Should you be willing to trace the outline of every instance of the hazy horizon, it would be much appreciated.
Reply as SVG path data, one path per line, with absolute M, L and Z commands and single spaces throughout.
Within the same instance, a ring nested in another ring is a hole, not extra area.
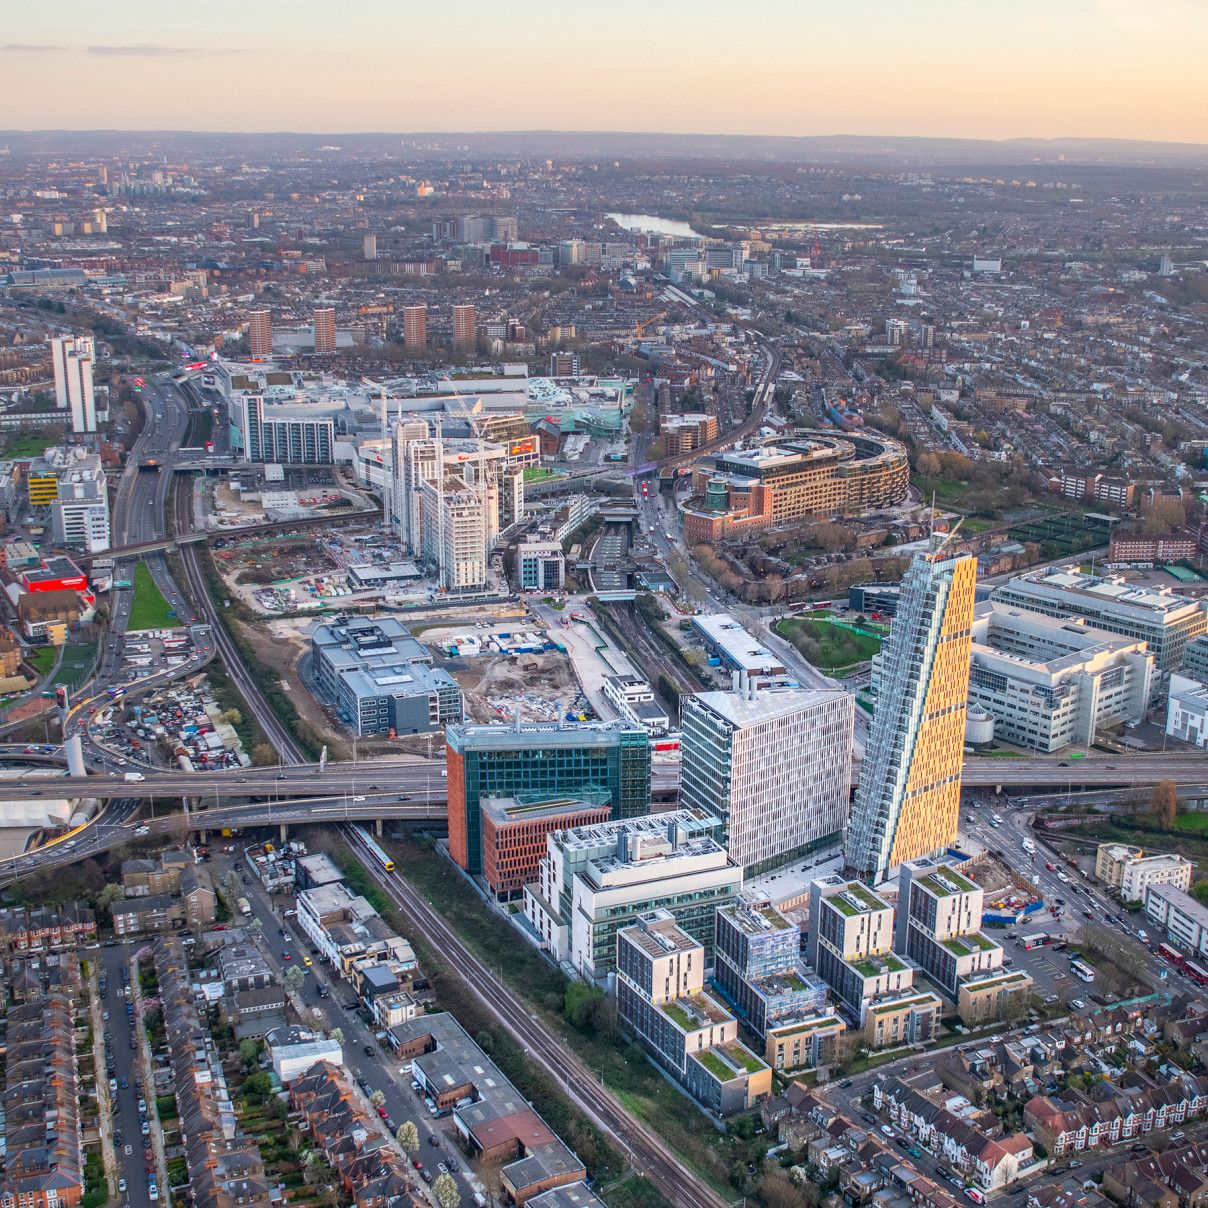
M 687 0 L 668 0 L 658 7 L 619 0 L 606 7 L 575 8 L 531 0 L 518 11 L 475 0 L 453 0 L 436 10 L 365 0 L 353 9 L 276 0 L 212 0 L 199 26 L 195 11 L 139 0 L 104 9 L 76 0 L 65 0 L 53 9 L 23 8 L 9 15 L 0 49 L 0 97 L 5 127 L 29 131 L 80 130 L 346 134 L 375 133 L 615 132 L 776 137 L 907 137 L 993 140 L 1105 138 L 1162 142 L 1208 143 L 1208 88 L 1198 56 L 1208 41 L 1208 7 L 1189 0 L 1025 0 L 990 8 L 983 0 L 851 0 L 846 4 L 751 0 L 738 20 Z

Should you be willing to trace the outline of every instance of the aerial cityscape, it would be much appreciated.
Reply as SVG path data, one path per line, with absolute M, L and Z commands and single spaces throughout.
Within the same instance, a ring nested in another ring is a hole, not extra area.
M 1202 1208 L 1208 1200 L 1208 104 L 1201 63 L 1208 16 L 1179 0 L 1089 0 L 1058 14 L 1026 0 L 1011 14 L 861 2 L 896 53 L 855 41 L 837 6 L 755 0 L 748 55 L 710 78 L 643 65 L 586 12 L 526 12 L 512 25 L 474 0 L 450 12 L 280 15 L 217 4 L 204 29 L 140 0 L 100 13 L 71 2 L 60 14 L 16 13 L 0 54 L 0 449 L 0 1208 L 962 1208 Z M 645 44 L 703 66 L 722 32 L 676 6 L 643 15 Z

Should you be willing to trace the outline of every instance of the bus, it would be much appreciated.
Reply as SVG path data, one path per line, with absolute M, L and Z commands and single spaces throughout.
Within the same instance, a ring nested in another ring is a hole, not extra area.
M 1080 959 L 1075 958 L 1070 961 L 1071 971 L 1078 977 L 1085 982 L 1090 983 L 1095 980 L 1095 970 L 1090 966 Z
M 387 872 L 394 872 L 395 868 L 394 862 L 372 838 L 365 827 L 354 824 L 352 828 L 361 843 L 377 864 Z
M 1182 966 L 1185 960 L 1184 955 L 1171 945 L 1166 943 L 1160 943 L 1156 951 L 1158 955 L 1169 963 L 1177 968 Z
M 1190 961 L 1184 963 L 1183 969 L 1187 976 L 1200 985 L 1208 985 L 1208 970 Z
M 1036 933 L 1021 938 L 1020 942 L 1022 947 L 1026 950 L 1031 950 L 1037 947 L 1049 945 L 1052 942 L 1050 937 L 1045 933 Z

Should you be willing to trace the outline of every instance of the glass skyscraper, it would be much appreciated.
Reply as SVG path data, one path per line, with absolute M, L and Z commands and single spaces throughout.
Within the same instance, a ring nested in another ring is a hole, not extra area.
M 970 555 L 945 553 L 942 542 L 929 552 L 915 557 L 903 580 L 900 602 L 883 652 L 876 705 L 847 837 L 846 858 L 849 868 L 875 882 L 899 864 L 945 849 L 956 837 L 971 655 L 971 633 L 976 584 L 976 560 Z

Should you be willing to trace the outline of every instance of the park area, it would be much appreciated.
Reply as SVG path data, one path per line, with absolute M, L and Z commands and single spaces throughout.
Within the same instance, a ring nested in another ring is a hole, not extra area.
M 145 563 L 139 562 L 135 567 L 133 578 L 133 596 L 127 628 L 128 632 L 179 627 L 182 623 L 172 612 L 170 605 L 154 581 Z
M 864 628 L 837 621 L 831 614 L 815 613 L 808 617 L 781 618 L 773 627 L 777 634 L 791 643 L 798 652 L 812 665 L 828 675 L 845 674 L 868 662 L 879 652 L 883 639 L 872 627 Z

